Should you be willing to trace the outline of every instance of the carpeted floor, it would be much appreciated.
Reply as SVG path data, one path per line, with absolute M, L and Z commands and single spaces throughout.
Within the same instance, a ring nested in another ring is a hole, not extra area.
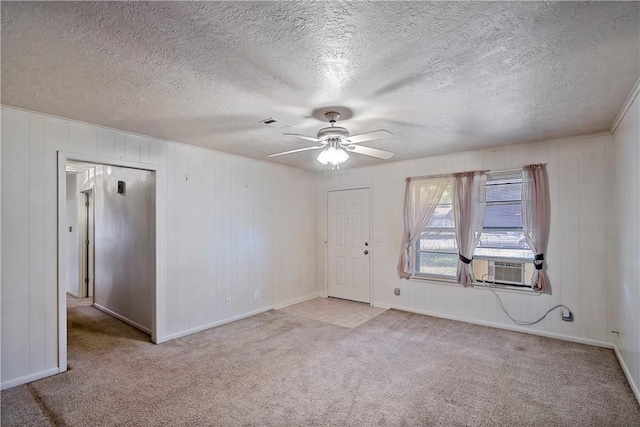
M 625 426 L 640 425 L 640 409 L 611 350 L 587 346 L 392 310 L 388 310 L 353 330 L 280 311 L 272 311 L 160 345 L 152 345 L 146 335 L 84 304 L 69 308 L 69 372 L 2 392 L 1 426 L 56 425 L 81 426 L 233 426 L 240 425 L 281 426 L 466 425 L 601 426 L 608 425 Z
M 387 310 L 385 309 L 373 307 L 366 303 L 362 303 L 329 297 L 329 298 L 318 297 L 303 302 L 280 309 L 281 312 L 291 315 L 299 316 L 332 324 L 338 326 L 349 328 L 355 328 L 372 319 Z

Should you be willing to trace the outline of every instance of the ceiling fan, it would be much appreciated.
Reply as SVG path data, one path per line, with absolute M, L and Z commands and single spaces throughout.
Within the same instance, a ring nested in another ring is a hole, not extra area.
M 292 136 L 317 143 L 318 145 L 288 151 L 269 155 L 268 157 L 273 157 L 305 151 L 323 149 L 316 159 L 321 163 L 332 166 L 332 170 L 339 169 L 339 165 L 348 160 L 349 156 L 348 152 L 364 155 L 386 160 L 392 157 L 394 153 L 387 151 L 359 145 L 360 143 L 389 137 L 393 135 L 391 132 L 382 129 L 350 136 L 348 131 L 345 127 L 334 126 L 340 115 L 340 114 L 331 110 L 324 115 L 329 120 L 330 125 L 319 130 L 316 138 L 292 133 L 284 133 L 284 135 Z

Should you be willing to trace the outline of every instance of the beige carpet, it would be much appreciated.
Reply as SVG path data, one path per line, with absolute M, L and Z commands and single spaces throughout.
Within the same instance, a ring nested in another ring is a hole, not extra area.
M 86 305 L 69 309 L 69 372 L 2 392 L 1 426 L 57 425 L 80 426 L 348 426 L 398 425 L 621 426 L 640 425 L 640 410 L 612 351 L 608 350 L 392 310 L 388 310 L 357 328 L 349 329 L 276 310 L 160 345 L 153 345 L 144 334 Z
M 79 306 L 83 306 L 92 305 L 93 303 L 93 297 L 83 298 L 77 298 L 67 294 L 66 297 L 66 304 L 68 309 L 70 308 L 74 308 Z
M 373 307 L 368 304 L 333 298 L 322 298 L 318 297 L 278 310 L 284 313 L 299 316 L 332 324 L 338 326 L 349 328 L 354 328 L 361 325 L 377 316 L 385 311 L 384 309 Z

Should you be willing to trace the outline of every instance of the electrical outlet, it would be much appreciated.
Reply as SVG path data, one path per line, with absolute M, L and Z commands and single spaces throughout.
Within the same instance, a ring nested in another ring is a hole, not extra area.
M 254 292 L 254 300 L 259 300 L 260 296 L 260 292 L 257 290 L 255 291 Z
M 562 319 L 563 321 L 572 322 L 573 320 L 573 313 L 568 309 L 564 308 L 562 311 Z
M 394 291 L 394 295 L 399 296 L 400 294 L 400 288 L 395 288 Z
M 226 305 L 229 306 L 231 305 L 231 297 L 226 297 Z

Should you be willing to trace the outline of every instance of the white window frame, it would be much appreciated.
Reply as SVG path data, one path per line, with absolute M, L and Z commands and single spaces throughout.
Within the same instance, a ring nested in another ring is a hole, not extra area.
M 416 263 L 416 272 L 413 277 L 437 280 L 455 282 L 455 272 L 453 276 L 445 275 L 425 273 L 419 272 L 420 268 L 421 252 L 440 253 L 444 253 L 448 254 L 450 252 L 432 251 L 422 251 L 421 248 L 422 235 L 417 241 L 414 248 Z M 429 227 L 430 230 L 452 232 L 454 233 L 454 246 L 455 244 L 455 227 L 446 227 L 442 226 L 440 227 Z M 448 185 L 451 194 L 453 183 L 453 178 L 451 178 Z M 457 249 L 455 253 L 456 261 L 457 259 Z M 425 226 L 424 232 L 427 227 Z M 438 203 L 439 206 L 442 203 Z
M 477 255 L 478 247 L 474 256 L 474 260 L 479 260 L 488 262 L 520 262 L 524 263 L 525 271 L 523 275 L 523 282 L 518 284 L 512 283 L 502 283 L 484 279 L 481 277 L 476 277 L 476 283 L 483 284 L 490 283 L 497 287 L 528 291 L 533 291 L 530 284 L 531 275 L 534 268 L 533 263 L 533 252 L 530 256 L 524 257 L 492 256 L 484 255 Z M 428 273 L 422 273 L 418 271 L 412 278 L 423 280 L 443 281 L 452 283 L 456 282 L 455 275 L 443 275 Z M 509 178 L 521 174 L 521 170 L 488 171 L 487 178 L 487 183 L 501 177 Z M 440 253 L 447 253 L 449 252 L 429 251 L 425 251 L 421 250 L 421 238 L 416 243 L 414 247 L 416 258 L 417 271 L 420 269 L 420 254 L 423 252 Z M 453 231 L 455 234 L 455 228 L 443 227 L 429 227 L 430 230 L 436 231 L 440 230 L 445 231 Z M 491 231 L 513 231 L 522 230 L 522 228 L 505 227 L 504 229 L 492 228 Z M 504 204 L 516 204 L 511 202 L 497 202 L 486 202 L 485 213 L 486 216 L 486 207 Z M 453 178 L 450 184 L 453 185 Z M 521 200 L 519 205 L 521 206 Z

